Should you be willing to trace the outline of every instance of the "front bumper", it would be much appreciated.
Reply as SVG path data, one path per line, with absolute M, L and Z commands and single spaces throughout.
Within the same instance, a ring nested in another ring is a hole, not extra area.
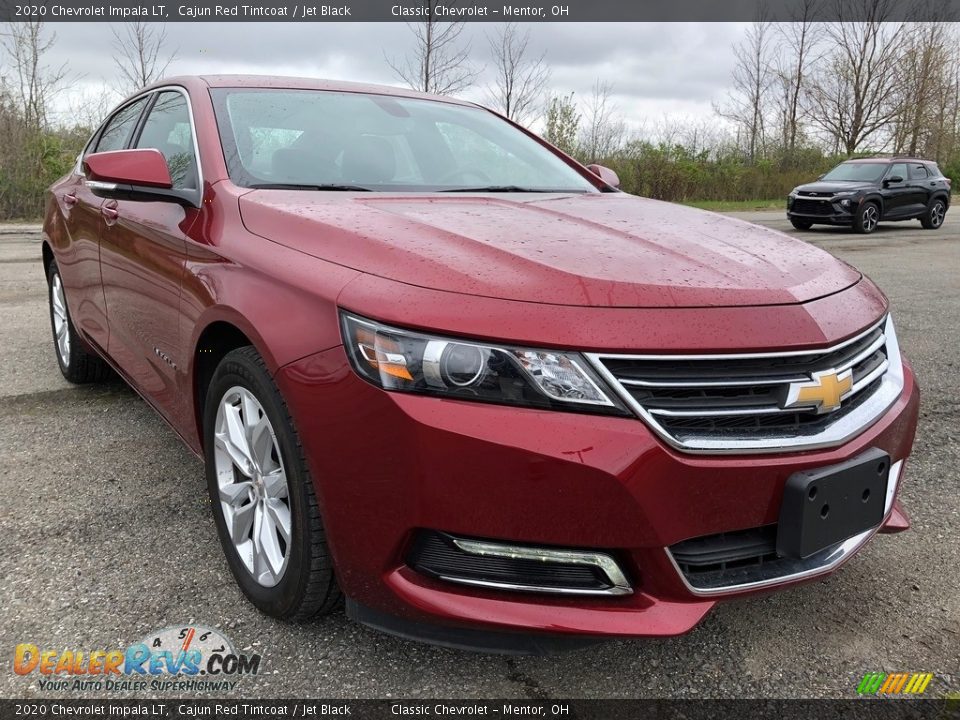
M 887 452 L 895 464 L 910 454 L 917 421 L 918 389 L 907 365 L 902 395 L 874 425 L 841 447 L 800 453 L 730 456 L 687 455 L 665 446 L 640 420 L 506 407 L 385 392 L 356 377 L 341 346 L 281 367 L 276 378 L 293 416 L 314 478 L 340 586 L 352 602 L 375 613 L 408 621 L 495 631 L 547 632 L 580 636 L 668 636 L 690 631 L 714 605 L 719 593 L 701 593 L 686 583 L 666 548 L 686 539 L 777 523 L 784 483 L 797 470 L 836 464 L 875 446 Z M 526 594 L 452 584 L 419 574 L 405 562 L 416 531 L 424 527 L 456 535 L 536 545 L 600 549 L 614 554 L 630 578 L 635 592 L 620 597 L 574 597 Z M 870 531 L 834 563 L 796 579 L 720 593 L 727 598 L 812 579 L 834 570 L 874 534 Z M 903 530 L 903 513 L 894 502 L 883 523 Z

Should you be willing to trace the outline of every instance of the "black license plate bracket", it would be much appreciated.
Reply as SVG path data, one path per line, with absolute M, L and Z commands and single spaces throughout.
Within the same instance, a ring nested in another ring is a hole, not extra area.
M 872 448 L 852 459 L 836 465 L 797 472 L 789 477 L 785 486 L 781 507 L 777 535 L 777 553 L 783 557 L 804 558 L 878 525 L 883 518 L 890 464 L 889 454 L 877 448 Z

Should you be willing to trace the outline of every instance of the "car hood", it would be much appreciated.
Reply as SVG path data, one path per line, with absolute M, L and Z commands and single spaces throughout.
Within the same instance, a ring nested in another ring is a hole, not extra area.
M 820 249 L 778 232 L 721 215 L 623 194 L 398 195 L 272 190 L 258 190 L 242 195 L 239 202 L 244 224 L 251 232 L 321 259 L 400 282 L 450 292 L 528 302 L 601 307 L 696 307 L 802 303 L 843 290 L 861 279 L 860 273 Z
M 802 185 L 795 188 L 794 192 L 815 193 L 817 194 L 830 195 L 840 192 L 852 192 L 876 187 L 875 183 L 865 182 L 843 181 L 821 181 Z

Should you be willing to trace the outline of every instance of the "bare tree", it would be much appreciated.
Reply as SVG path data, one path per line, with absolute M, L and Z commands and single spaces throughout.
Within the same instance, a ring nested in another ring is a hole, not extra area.
M 896 67 L 896 91 L 893 99 L 898 112 L 894 118 L 894 151 L 912 154 L 926 152 L 928 147 L 934 143 L 934 136 L 938 129 L 938 117 L 942 107 L 942 98 L 948 94 L 951 80 L 950 71 L 955 38 L 951 37 L 948 22 L 933 22 L 911 23 L 905 30 L 903 49 Z
M 805 96 L 812 123 L 822 129 L 833 140 L 835 148 L 852 155 L 867 142 L 888 129 L 898 110 L 894 102 L 897 85 L 897 64 L 900 59 L 904 36 L 904 23 L 890 22 L 897 0 L 836 0 L 838 22 L 830 23 L 826 31 L 828 39 L 833 48 L 810 80 Z M 851 15 L 860 18 L 856 21 L 846 20 Z
M 45 55 L 52 47 L 56 39 L 55 32 L 46 35 L 43 21 L 7 22 L 7 28 L 0 41 L 10 67 L 11 96 L 25 126 L 31 129 L 42 129 L 48 126 L 49 101 L 66 79 L 66 66 L 51 68 L 45 65 L 43 61 Z
M 777 65 L 777 80 L 781 91 L 780 104 L 780 117 L 781 139 L 784 150 L 791 154 L 795 151 L 800 133 L 801 99 L 810 68 L 818 59 L 816 54 L 823 35 L 822 23 L 812 22 L 821 5 L 821 0 L 798 0 L 792 22 L 775 24 L 783 52 L 779 57 Z
M 535 57 L 528 52 L 530 30 L 520 32 L 516 23 L 510 22 L 501 25 L 496 35 L 487 37 L 496 67 L 495 80 L 487 92 L 488 102 L 492 107 L 516 122 L 524 122 L 533 114 L 550 79 L 550 70 L 544 63 L 545 54 Z
M 112 27 L 114 55 L 113 56 L 127 89 L 132 92 L 140 89 L 162 78 L 176 56 L 177 50 L 166 52 L 167 37 L 165 24 L 133 22 L 124 24 L 122 31 Z
M 622 147 L 626 132 L 626 126 L 623 120 L 617 116 L 617 107 L 612 100 L 613 86 L 608 82 L 597 79 L 593 86 L 590 98 L 587 102 L 584 113 L 585 123 L 581 132 L 580 152 L 588 162 L 595 162 L 610 156 Z
M 434 94 L 452 94 L 460 92 L 472 85 L 479 73 L 469 62 L 470 45 L 461 46 L 460 39 L 464 26 L 464 22 L 451 22 L 434 20 L 435 9 L 441 0 L 426 0 L 425 7 L 428 12 L 426 20 L 407 24 L 415 37 L 415 47 L 412 53 L 402 60 L 386 60 L 396 74 L 413 89 Z
M 552 96 L 546 108 L 544 138 L 564 152 L 570 155 L 575 154 L 580 121 L 580 116 L 573 98 L 573 92 L 565 96 Z
M 733 48 L 736 61 L 731 80 L 732 88 L 724 105 L 715 107 L 716 112 L 736 124 L 738 134 L 744 141 L 748 162 L 754 163 L 765 146 L 769 93 L 775 78 L 771 68 L 771 45 L 773 41 L 772 24 L 764 21 L 762 12 L 758 19 L 749 27 L 743 40 Z

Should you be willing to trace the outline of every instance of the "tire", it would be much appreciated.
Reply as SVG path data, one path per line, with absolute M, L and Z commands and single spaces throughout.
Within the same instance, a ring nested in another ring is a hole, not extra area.
M 48 289 L 48 302 L 55 353 L 60 370 L 65 379 L 74 384 L 84 384 L 103 381 L 110 376 L 111 371 L 108 365 L 98 356 L 89 351 L 87 346 L 79 336 L 72 321 L 67 304 L 66 297 L 57 263 L 53 260 L 47 269 Z
M 814 222 L 798 218 L 792 217 L 791 216 L 790 221 L 793 227 L 798 230 L 804 231 L 809 230 L 813 225 Z
M 870 234 L 875 230 L 880 220 L 880 210 L 878 205 L 873 202 L 866 202 L 859 206 L 854 218 L 852 226 L 853 232 L 861 234 Z
M 250 346 L 229 352 L 215 370 L 208 389 L 204 413 L 205 465 L 211 504 L 218 533 L 229 566 L 244 595 L 262 612 L 278 619 L 300 621 L 332 611 L 341 600 L 311 478 L 296 431 L 286 405 L 259 354 Z
M 942 226 L 945 217 L 946 209 L 946 204 L 942 198 L 937 197 L 932 199 L 923 215 L 919 218 L 924 229 L 937 229 Z

